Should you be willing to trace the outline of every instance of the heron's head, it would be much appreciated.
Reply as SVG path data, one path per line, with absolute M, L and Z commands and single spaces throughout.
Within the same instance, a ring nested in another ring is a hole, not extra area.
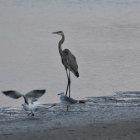
M 53 34 L 57 34 L 62 36 L 63 35 L 64 35 L 63 31 L 56 31 L 58 32 L 53 32 Z
M 64 92 L 57 94 L 60 95 L 60 96 L 65 94 L 64 93 Z

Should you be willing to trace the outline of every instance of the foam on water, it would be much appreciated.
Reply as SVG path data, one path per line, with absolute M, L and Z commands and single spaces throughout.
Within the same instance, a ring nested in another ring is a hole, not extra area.
M 138 91 L 126 91 L 122 92 L 124 91 L 118 91 L 120 92 L 116 92 L 116 94 L 112 96 L 108 96 L 96 97 L 91 97 L 89 100 L 92 102 L 102 105 L 113 105 L 117 106 L 115 105 L 120 106 L 124 105 L 127 106 L 139 106 L 140 104 L 140 92 Z
M 130 108 L 132 108 L 136 111 L 138 111 L 140 106 L 140 92 L 138 91 L 125 91 L 127 92 L 119 91 L 121 92 L 116 92 L 116 94 L 112 96 L 93 97 L 88 97 L 85 104 L 79 104 L 71 105 L 69 109 L 70 111 L 79 112 L 94 112 L 97 116 L 97 120 L 103 117 L 105 115 L 103 114 L 99 116 L 98 117 L 99 112 L 97 111 L 102 110 L 103 112 L 107 112 L 105 111 L 109 110 L 107 109 L 117 111 L 114 113 L 120 113 L 120 111 L 129 111 Z M 20 107 L 18 108 L 6 107 L 4 108 L 0 108 L 0 121 L 22 120 L 29 117 L 27 117 L 27 112 L 25 111 Z M 39 118 L 44 116 L 45 117 L 48 113 L 53 112 L 51 113 L 55 112 L 58 114 L 66 111 L 66 106 L 58 103 L 59 104 L 43 104 L 36 108 L 35 112 L 35 116 L 39 117 Z

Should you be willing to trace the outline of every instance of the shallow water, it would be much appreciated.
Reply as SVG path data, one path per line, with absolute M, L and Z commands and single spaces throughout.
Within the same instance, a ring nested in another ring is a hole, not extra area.
M 75 78 L 71 73 L 72 79 L 72 97 L 79 99 L 82 99 L 88 97 L 92 97 L 113 95 L 117 91 L 139 91 L 140 89 L 139 85 L 140 81 L 139 75 L 140 51 L 140 20 L 139 16 L 140 10 L 140 0 L 67 0 L 69 1 L 61 0 L 4 0 L 0 0 L 0 90 L 6 90 L 13 89 L 25 93 L 33 89 L 44 88 L 47 90 L 46 95 L 40 99 L 44 103 L 48 103 L 59 102 L 57 95 L 60 92 L 65 91 L 67 81 L 65 71 L 62 65 L 57 46 L 60 37 L 51 34 L 53 31 L 62 30 L 64 31 L 66 38 L 63 48 L 69 48 L 76 56 L 79 67 L 80 78 Z M 0 106 L 19 106 L 23 100 L 14 100 L 4 96 L 5 95 L 0 95 Z M 97 100 L 101 98 L 94 98 Z
M 140 93 L 139 91 L 131 92 L 132 91 L 122 92 L 121 91 L 114 94 L 116 95 L 110 96 L 94 97 L 90 97 L 86 98 L 86 100 L 85 104 L 75 104 L 70 106 L 69 108 L 69 112 L 66 112 L 66 106 L 62 104 L 59 103 L 55 104 L 43 104 L 41 105 L 34 111 L 35 117 L 32 117 L 28 116 L 29 111 L 24 111 L 22 107 L 6 107 L 0 108 L 0 122 L 6 122 L 19 121 L 19 122 L 32 119 L 33 120 L 40 119 L 38 120 L 44 119 L 46 118 L 51 120 L 61 117 L 61 119 L 67 114 L 72 115 L 73 113 L 77 115 L 83 112 L 83 114 L 93 113 L 94 114 L 93 118 L 95 122 L 110 121 L 114 121 L 114 119 L 120 121 L 123 119 L 125 120 L 129 119 L 133 118 L 131 119 L 139 118 L 140 112 Z M 117 118 L 113 117 L 117 115 Z

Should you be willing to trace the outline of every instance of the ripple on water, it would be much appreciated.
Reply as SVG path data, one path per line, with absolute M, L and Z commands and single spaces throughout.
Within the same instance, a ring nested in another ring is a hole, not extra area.
M 106 108 L 111 107 L 109 108 L 118 107 L 135 107 L 135 106 L 139 107 L 140 105 L 140 92 L 138 91 L 128 91 L 124 92 L 122 91 L 118 91 L 120 92 L 116 92 L 116 94 L 112 96 L 93 97 L 88 97 L 85 104 L 79 104 L 71 105 L 69 108 L 70 111 L 77 112 L 84 112 L 95 111 L 99 109 L 100 108 Z M 17 108 L 7 107 L 2 107 L 4 108 L 0 108 L 0 121 L 8 121 L 20 119 L 25 119 L 27 116 L 28 112 L 23 110 L 21 107 Z M 35 115 L 40 117 L 45 116 L 49 117 L 49 115 L 50 114 L 51 117 L 51 111 L 53 115 L 54 113 L 63 115 L 63 113 L 61 113 L 66 111 L 66 106 L 58 103 L 59 104 L 44 104 L 38 107 L 35 111 Z M 47 113 L 49 112 L 49 114 Z

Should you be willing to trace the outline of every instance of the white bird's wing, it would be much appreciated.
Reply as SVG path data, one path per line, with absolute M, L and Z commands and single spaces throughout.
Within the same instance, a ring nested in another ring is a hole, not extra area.
M 24 96 L 29 99 L 30 98 L 35 101 L 37 101 L 37 97 L 38 98 L 45 94 L 46 90 L 44 89 L 40 90 L 33 90 L 29 92 Z
M 21 97 L 22 96 L 24 96 L 22 94 L 16 91 L 12 90 L 7 90 L 9 91 L 2 91 L 3 94 L 10 97 L 14 99 L 17 99 Z

